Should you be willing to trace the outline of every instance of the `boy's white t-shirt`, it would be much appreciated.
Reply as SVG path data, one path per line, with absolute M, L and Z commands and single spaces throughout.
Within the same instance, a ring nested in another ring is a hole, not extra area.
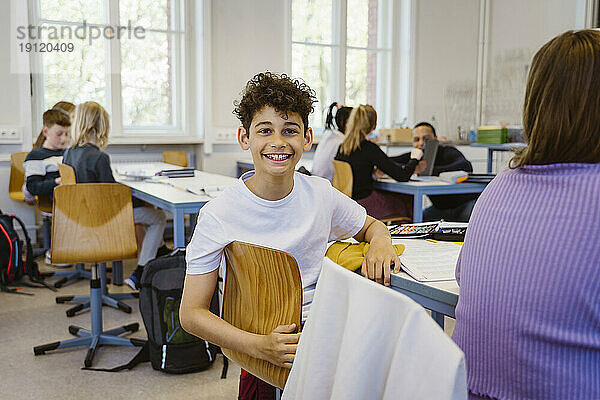
M 194 234 L 186 250 L 187 274 L 203 274 L 213 271 L 219 267 L 225 246 L 234 241 L 239 241 L 259 245 L 284 251 L 292 255 L 298 263 L 303 287 L 303 321 L 312 300 L 315 286 L 321 270 L 322 261 L 329 241 L 345 239 L 356 235 L 362 228 L 366 220 L 366 211 L 362 206 L 332 187 L 328 180 L 318 177 L 295 173 L 293 190 L 285 198 L 274 201 L 265 200 L 257 196 L 248 189 L 244 182 L 253 175 L 255 171 L 250 171 L 241 176 L 237 184 L 224 190 L 217 198 L 210 201 L 200 210 Z

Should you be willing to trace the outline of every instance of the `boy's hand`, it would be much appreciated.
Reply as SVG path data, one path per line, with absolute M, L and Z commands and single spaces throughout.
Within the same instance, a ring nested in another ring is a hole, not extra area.
M 300 337 L 300 333 L 292 333 L 297 329 L 295 324 L 289 325 L 280 325 L 273 330 L 270 334 L 262 336 L 258 351 L 258 357 L 278 366 L 290 369 L 292 366 Z
M 394 273 L 399 272 L 401 265 L 400 260 L 395 251 L 389 239 L 378 240 L 378 238 L 371 241 L 369 249 L 363 260 L 361 271 L 363 276 L 380 283 L 382 283 L 386 286 L 390 286 L 390 270 L 393 265 Z
M 425 160 L 421 160 L 417 165 L 415 168 L 414 173 L 417 175 L 419 175 L 425 171 L 427 166 L 427 162 Z
M 61 183 L 61 177 L 57 177 L 56 179 L 55 177 L 55 183 L 56 185 L 60 185 Z

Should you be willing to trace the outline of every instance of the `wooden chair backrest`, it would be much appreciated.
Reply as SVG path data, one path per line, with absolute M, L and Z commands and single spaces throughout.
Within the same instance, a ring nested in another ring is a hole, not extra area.
M 134 230 L 133 212 L 130 189 L 126 186 L 118 184 L 84 184 L 62 185 L 57 186 L 54 191 L 51 249 L 52 263 L 99 262 L 128 259 L 137 257 L 137 248 Z
M 226 266 L 225 285 L 222 316 L 224 320 L 245 331 L 260 334 L 267 334 L 280 325 L 295 323 L 300 328 L 302 301 L 302 284 L 296 260 L 289 253 L 260 246 L 235 241 L 225 247 Z M 223 353 L 252 374 L 276 387 L 283 388 L 290 370 L 250 356 L 223 348 Z
M 25 182 L 25 170 L 23 164 L 28 152 L 18 152 L 11 154 L 10 172 L 9 185 L 9 195 L 13 200 L 23 201 L 24 197 L 22 191 L 22 187 Z
M 74 170 L 71 166 L 64 164 L 60 163 L 59 165 L 58 163 L 60 178 L 61 176 L 61 184 L 74 184 L 76 183 L 76 179 Z
M 166 163 L 183 167 L 187 167 L 188 163 L 187 154 L 182 151 L 164 151 L 163 154 L 163 162 Z
M 353 176 L 351 167 L 349 163 L 343 161 L 335 160 L 333 161 L 334 167 L 334 174 L 332 183 L 333 187 L 350 197 L 352 197 L 353 183 Z

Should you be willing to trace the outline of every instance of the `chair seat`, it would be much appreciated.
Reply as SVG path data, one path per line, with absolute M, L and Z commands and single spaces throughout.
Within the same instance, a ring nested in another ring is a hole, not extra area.
M 24 195 L 22 191 L 10 191 L 9 194 L 10 198 L 17 201 L 24 201 Z

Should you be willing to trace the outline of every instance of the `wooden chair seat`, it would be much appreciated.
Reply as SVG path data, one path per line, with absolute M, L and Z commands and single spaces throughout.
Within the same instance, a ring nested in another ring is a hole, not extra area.
M 59 173 L 61 178 L 61 184 L 75 184 L 76 182 L 76 178 L 74 170 L 71 166 L 64 164 L 61 163 L 58 165 L 59 169 Z
M 24 195 L 22 191 L 22 187 L 25 182 L 25 170 L 23 164 L 28 153 L 29 152 L 19 152 L 11 154 L 10 170 L 9 187 L 9 197 L 17 201 L 24 201 Z
M 163 162 L 166 163 L 183 167 L 187 167 L 188 163 L 187 154 L 182 151 L 164 151 L 163 154 Z
M 226 266 L 225 285 L 222 316 L 224 320 L 245 331 L 260 334 L 268 334 L 279 325 L 295 324 L 300 327 L 302 300 L 302 286 L 299 269 L 296 261 L 290 254 L 277 250 L 241 242 L 233 242 L 225 247 Z M 254 358 L 248 355 L 223 348 L 223 353 L 250 373 L 278 388 L 283 388 L 289 374 L 289 369 L 276 366 L 264 360 Z

